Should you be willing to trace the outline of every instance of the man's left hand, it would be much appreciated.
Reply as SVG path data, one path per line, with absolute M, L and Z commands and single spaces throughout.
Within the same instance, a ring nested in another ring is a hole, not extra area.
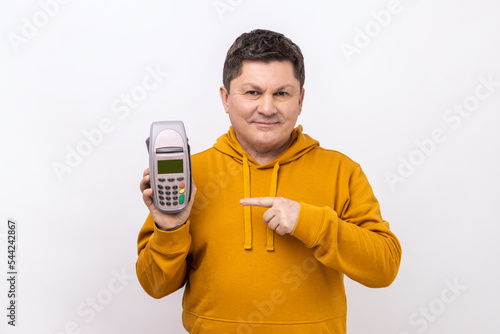
M 240 204 L 247 206 L 256 206 L 268 208 L 263 215 L 264 224 L 268 225 L 269 228 L 276 231 L 279 235 L 290 234 L 294 229 L 299 215 L 300 207 L 300 203 L 281 197 L 255 197 L 253 198 L 245 198 L 240 200 Z

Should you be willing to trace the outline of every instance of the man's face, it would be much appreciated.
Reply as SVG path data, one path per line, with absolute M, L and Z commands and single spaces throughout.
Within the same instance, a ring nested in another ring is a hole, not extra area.
M 224 87 L 220 88 L 221 99 L 235 131 L 238 141 L 249 154 L 255 153 L 264 154 L 282 149 L 287 145 L 292 131 L 301 112 L 304 95 L 304 90 L 300 88 L 300 82 L 294 75 L 293 64 L 289 61 L 275 61 L 267 63 L 259 61 L 243 61 L 242 74 L 230 82 L 230 95 Z

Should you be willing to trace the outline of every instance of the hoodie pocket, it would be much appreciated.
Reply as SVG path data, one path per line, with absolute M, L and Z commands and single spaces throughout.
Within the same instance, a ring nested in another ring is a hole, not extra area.
M 326 324 L 325 323 L 321 323 L 321 333 L 324 334 L 330 334 L 331 332 L 328 328 Z
M 321 332 L 319 333 L 326 334 L 341 333 L 345 334 L 346 332 L 346 317 L 344 316 L 340 316 L 342 317 L 339 317 L 327 320 L 321 323 Z
M 191 334 L 194 334 L 201 333 L 201 328 L 202 320 L 201 318 L 197 318 L 191 332 Z

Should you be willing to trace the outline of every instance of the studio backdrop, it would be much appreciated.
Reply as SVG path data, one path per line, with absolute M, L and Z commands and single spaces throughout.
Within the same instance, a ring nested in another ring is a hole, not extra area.
M 500 192 L 500 8 L 497 1 L 404 0 L 352 1 L 266 1 L 234 0 L 158 1 L 33 0 L 29 1 L 3 1 L 0 5 L 0 282 L 0 332 L 45 334 L 104 333 L 185 333 L 181 321 L 182 289 L 162 299 L 152 299 L 141 288 L 135 275 L 136 237 L 147 215 L 138 184 L 149 161 L 145 143 L 152 121 L 183 120 L 194 154 L 211 147 L 220 135 L 227 132 L 230 124 L 219 97 L 225 53 L 236 37 L 257 27 L 282 32 L 301 47 L 306 63 L 305 103 L 298 123 L 324 147 L 340 151 L 361 164 L 381 205 L 382 215 L 401 242 L 403 255 L 398 277 L 389 288 L 371 289 L 345 278 L 348 304 L 348 334 L 411 334 L 500 334 L 500 263 Z

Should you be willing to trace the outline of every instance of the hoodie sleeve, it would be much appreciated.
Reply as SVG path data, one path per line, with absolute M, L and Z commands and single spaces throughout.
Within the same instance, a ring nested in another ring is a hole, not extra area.
M 175 231 L 162 231 L 157 228 L 150 214 L 140 232 L 138 238 L 138 258 L 136 264 L 136 273 L 139 281 L 144 290 L 151 296 L 155 298 L 161 298 L 181 288 L 185 282 L 187 270 L 187 264 L 186 260 L 191 244 L 191 236 L 189 232 L 190 226 L 190 221 Z
M 397 274 L 401 258 L 401 247 L 397 238 L 389 229 L 389 224 L 382 220 L 378 202 L 366 177 L 358 165 L 350 175 L 347 192 L 347 198 L 342 208 L 337 213 L 332 207 L 318 207 L 302 202 L 298 220 L 292 235 L 299 239 L 308 247 L 314 249 L 314 255 L 316 259 L 325 265 L 345 274 L 352 279 L 366 286 L 375 288 L 390 286 Z

